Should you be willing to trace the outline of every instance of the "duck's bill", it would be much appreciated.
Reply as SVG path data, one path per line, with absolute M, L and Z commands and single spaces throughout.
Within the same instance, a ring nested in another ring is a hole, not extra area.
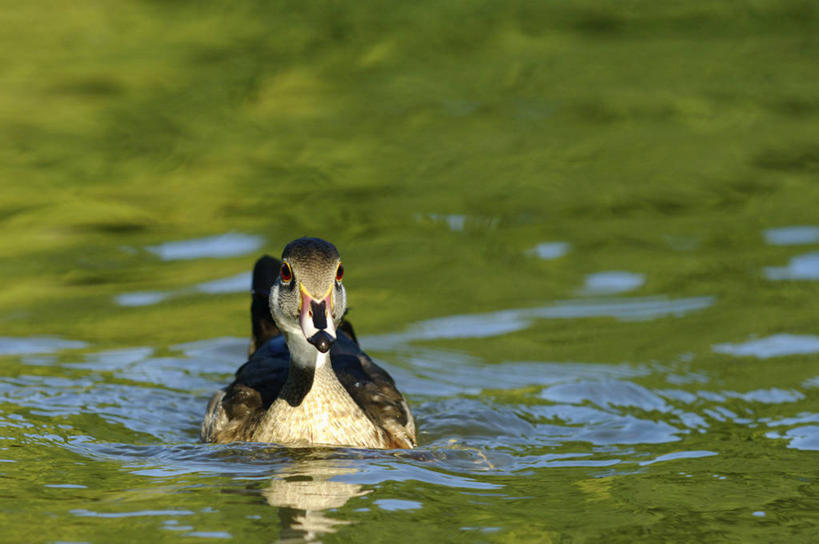
M 306 340 L 317 348 L 321 352 L 325 354 L 336 340 L 336 332 L 333 320 L 331 306 L 331 292 L 320 301 L 316 300 L 301 286 L 301 296 L 300 325 Z

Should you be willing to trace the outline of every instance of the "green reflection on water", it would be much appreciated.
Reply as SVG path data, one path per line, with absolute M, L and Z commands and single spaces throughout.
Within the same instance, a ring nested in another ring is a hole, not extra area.
M 246 294 L 194 294 L 190 286 L 248 271 L 255 256 L 162 262 L 144 249 L 157 243 L 235 232 L 265 235 L 265 250 L 276 255 L 286 241 L 306 233 L 332 239 L 344 255 L 353 321 L 362 336 L 403 331 L 407 323 L 449 315 L 533 307 L 576 296 L 586 274 L 619 269 L 646 275 L 635 295 L 714 296 L 715 305 L 686 316 L 643 321 L 542 319 L 526 330 L 488 338 L 432 340 L 426 346 L 472 354 L 486 362 L 537 361 L 657 364 L 667 369 L 634 380 L 645 388 L 668 388 L 667 373 L 701 373 L 709 385 L 686 384 L 684 390 L 800 389 L 806 397 L 791 405 L 754 405 L 754 418 L 817 412 L 816 389 L 801 385 L 817 375 L 817 355 L 758 360 L 713 353 L 712 345 L 781 333 L 817 334 L 817 282 L 768 282 L 761 271 L 815 248 L 765 245 L 764 228 L 816 223 L 819 24 L 815 3 L 800 1 L 720 4 L 632 2 L 614 5 L 583 3 L 318 4 L 246 2 L 236 5 L 149 2 L 10 5 L 0 12 L 0 126 L 0 281 L 0 330 L 3 336 L 55 335 L 92 344 L 63 359 L 114 346 L 154 346 L 161 355 L 178 342 L 247 334 Z M 634 539 L 808 540 L 817 524 L 815 452 L 786 449 L 787 441 L 765 438 L 765 431 L 727 422 L 646 451 L 714 450 L 719 456 L 650 465 L 636 474 L 605 475 L 605 469 L 545 469 L 476 478 L 503 485 L 503 492 L 483 498 L 425 482 L 386 482 L 368 496 L 353 498 L 334 515 L 356 522 L 325 539 L 511 541 Z M 150 437 L 106 422 L 78 407 L 78 414 L 52 419 L 22 410 L 33 430 L 10 428 L 0 456 L 17 462 L 0 465 L 5 491 L 1 509 L 4 533 L 16 541 L 181 539 L 186 532 L 167 529 L 162 515 L 122 519 L 69 514 L 73 509 L 100 512 L 189 509 L 197 531 L 228 532 L 233 538 L 274 539 L 283 525 L 256 486 L 248 490 L 228 476 L 143 477 L 118 464 L 66 452 L 56 437 L 88 435 L 102 442 L 144 444 Z M 119 307 L 113 298 L 126 292 L 182 292 L 158 305 Z M 3 358 L 4 375 L 86 376 L 50 366 L 34 366 Z M 541 242 L 570 242 L 571 248 L 559 259 L 542 261 L 528 252 Z M 423 502 L 422 509 L 386 512 L 373 503 L 379 496 Z M 489 392 L 508 405 L 533 403 L 531 389 Z M 59 475 L 86 489 L 42 488 Z M 542 451 L 586 451 L 589 445 L 563 445 Z M 5 401 L 3 416 L 22 409 Z M 103 373 L 106 384 L 123 378 Z

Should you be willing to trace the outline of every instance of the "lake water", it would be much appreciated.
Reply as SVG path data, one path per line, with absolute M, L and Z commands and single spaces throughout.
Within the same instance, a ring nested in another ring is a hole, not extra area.
M 35 1 L 0 14 L 3 25 L 0 154 L 0 520 L 3 542 L 627 542 L 640 541 L 813 542 L 819 532 L 819 151 L 816 134 L 819 118 L 819 11 L 809 2 L 759 2 L 726 5 L 582 2 L 565 5 L 514 3 L 312 5 L 245 2 L 230 6 L 145 2 L 60 6 Z M 207 401 L 245 359 L 248 347 L 250 270 L 255 259 L 302 235 L 321 236 L 336 243 L 344 259 L 351 318 L 364 349 L 392 374 L 416 415 L 420 442 L 416 450 L 286 449 L 267 444 L 200 445 L 197 434 Z

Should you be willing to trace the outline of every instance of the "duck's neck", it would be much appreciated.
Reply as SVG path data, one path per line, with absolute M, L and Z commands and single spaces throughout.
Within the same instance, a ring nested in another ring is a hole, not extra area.
M 287 401 L 293 407 L 299 406 L 311 390 L 317 374 L 333 374 L 331 365 L 329 352 L 321 353 L 304 339 L 303 335 L 286 335 L 287 344 L 290 351 L 290 359 L 288 376 L 279 396 Z M 335 379 L 334 375 L 330 377 Z

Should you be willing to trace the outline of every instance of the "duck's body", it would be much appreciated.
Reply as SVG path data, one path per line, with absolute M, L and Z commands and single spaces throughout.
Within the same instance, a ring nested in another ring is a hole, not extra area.
M 319 306 L 299 281 L 298 306 L 302 315 L 296 316 L 289 308 L 283 289 L 295 284 L 294 271 L 289 268 L 290 281 L 276 280 L 270 295 L 270 305 L 277 324 L 256 323 L 258 316 L 254 316 L 254 340 L 251 347 L 260 346 L 237 372 L 234 382 L 211 398 L 200 435 L 203 441 L 223 443 L 238 441 L 268 442 L 289 446 L 345 446 L 367 448 L 410 448 L 415 446 L 415 426 L 409 407 L 387 372 L 376 365 L 360 348 L 350 325 L 341 321 L 347 301 L 337 273 L 335 295 L 332 287 Z M 324 244 L 335 250 L 329 243 L 313 239 L 302 239 L 288 245 L 283 256 L 286 265 L 289 259 L 299 262 L 288 249 L 298 242 L 309 247 Z M 254 288 L 258 292 L 257 280 L 260 270 L 258 263 L 254 275 Z M 327 300 L 326 323 L 320 310 L 324 307 Z M 270 331 L 260 338 L 260 331 Z
M 329 354 L 330 362 L 318 366 L 313 373 L 289 366 L 290 355 L 283 336 L 278 336 L 266 342 L 236 373 L 236 379 L 226 389 L 215 394 L 210 403 L 202 427 L 202 439 L 209 442 L 226 443 L 237 441 L 267 442 L 293 446 L 334 445 L 368 448 L 412 448 L 415 444 L 415 429 L 410 409 L 389 375 L 369 358 L 352 338 L 342 331 Z

